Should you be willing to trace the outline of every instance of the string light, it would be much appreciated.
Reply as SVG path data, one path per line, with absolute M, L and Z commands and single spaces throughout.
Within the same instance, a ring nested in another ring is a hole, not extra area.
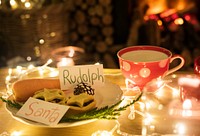
M 182 134 L 182 135 L 186 133 L 186 126 L 182 123 L 177 123 L 175 126 L 174 133 Z
M 20 79 L 26 78 L 34 72 L 34 76 L 43 77 L 57 77 L 59 73 L 55 68 L 54 68 L 49 67 L 47 66 L 53 62 L 52 59 L 49 59 L 44 65 L 36 67 L 33 65 L 32 64 L 27 67 L 17 66 L 14 70 L 10 68 L 8 70 L 8 74 L 5 79 L 5 81 L 7 92 L 4 94 L 3 95 L 4 98 L 8 98 L 11 94 L 12 96 L 12 91 L 11 86 L 12 88 L 12 83 Z M 38 75 L 36 74 L 37 72 L 38 74 Z
M 184 21 L 182 18 L 178 18 L 174 20 L 174 23 L 177 25 L 181 25 L 185 22 Z
M 20 131 L 13 131 L 10 136 L 21 136 L 22 134 L 22 132 Z
M 74 49 L 70 49 L 68 56 L 71 57 L 73 57 L 75 52 Z
M 13 9 L 19 8 L 18 7 L 18 5 L 16 1 L 15 0 L 11 0 L 9 1 L 12 8 Z
M 95 132 L 91 136 L 113 136 L 113 134 L 116 130 L 119 131 L 118 133 L 120 133 L 120 130 L 118 128 L 120 127 L 120 125 L 118 121 L 116 121 L 116 125 L 110 131 L 107 131 L 107 130 L 99 130 Z M 117 129 L 118 129 L 118 130 Z

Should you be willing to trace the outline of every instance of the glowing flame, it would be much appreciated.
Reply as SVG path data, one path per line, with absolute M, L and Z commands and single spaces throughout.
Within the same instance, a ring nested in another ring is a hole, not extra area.
M 22 132 L 20 131 L 13 131 L 10 136 L 21 136 L 22 134 Z

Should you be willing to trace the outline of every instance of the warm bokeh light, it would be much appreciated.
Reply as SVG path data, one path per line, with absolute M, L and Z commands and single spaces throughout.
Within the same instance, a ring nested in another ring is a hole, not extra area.
M 100 130 L 92 134 L 92 136 L 112 136 L 114 135 L 110 132 L 105 130 L 103 131 L 101 131 Z
M 57 63 L 57 67 L 66 66 L 74 66 L 75 64 L 72 58 L 61 58 L 61 60 Z
M 184 17 L 186 21 L 190 21 L 191 20 L 191 16 L 189 15 L 185 15 Z
M 182 18 L 178 18 L 174 20 L 174 23 L 177 25 L 181 25 L 185 22 L 184 21 Z
M 146 114 L 145 119 L 144 117 L 143 124 L 146 125 L 151 125 L 151 124 L 153 121 L 153 116 L 150 114 Z
M 68 56 L 71 57 L 73 57 L 75 52 L 74 49 L 70 49 L 69 52 Z
M 20 131 L 14 131 L 9 135 L 12 136 L 22 136 L 22 132 Z
M 16 70 L 18 74 L 22 73 L 22 68 L 23 70 L 22 66 L 18 66 L 17 65 Z
M 33 69 L 35 66 L 31 64 L 26 68 L 31 69 Z
M 97 62 L 93 65 L 100 65 L 102 63 L 99 62 Z
M 18 5 L 16 1 L 15 0 L 11 0 L 9 1 L 12 8 L 13 9 L 19 8 L 18 7 Z
M 183 105 L 182 105 L 184 110 L 188 110 L 192 108 L 192 104 L 191 100 L 187 99 L 185 101 L 184 99 Z
M 158 26 L 162 26 L 163 24 L 161 20 L 157 20 L 157 22 Z
M 24 8 L 30 9 L 31 7 L 31 3 L 29 2 L 25 2 L 24 6 L 26 7 Z
M 174 133 L 180 134 L 179 135 L 187 133 L 186 132 L 186 126 L 182 123 L 177 123 L 175 126 L 175 128 Z
M 45 65 L 46 66 L 52 63 L 54 61 L 51 59 L 49 59 Z
M 182 116 L 188 116 L 186 117 L 192 116 L 192 109 L 191 111 L 192 107 L 192 103 L 191 100 L 188 99 L 184 100 L 184 101 L 182 105 L 183 111 L 182 112 Z
M 44 39 L 40 39 L 39 42 L 40 44 L 44 44 L 45 40 Z
M 32 59 L 31 56 L 27 56 L 26 60 L 29 61 L 33 60 Z
M 198 88 L 200 85 L 200 79 L 198 78 L 184 77 L 180 78 L 179 77 L 178 84 L 181 85 L 186 85 L 194 88 Z

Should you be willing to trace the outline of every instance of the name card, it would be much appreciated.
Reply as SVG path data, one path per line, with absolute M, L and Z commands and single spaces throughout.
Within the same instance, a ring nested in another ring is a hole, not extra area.
M 17 113 L 17 115 L 25 118 L 28 119 L 38 122 L 48 125 L 53 126 L 58 124 L 58 123 L 64 115 L 69 108 L 69 106 L 60 105 L 55 103 L 52 103 L 37 99 L 30 97 L 22 107 Z
M 65 90 L 68 89 L 73 86 L 77 84 L 82 82 L 87 83 L 89 83 L 91 85 L 100 85 L 104 84 L 104 77 L 103 70 L 103 66 L 102 64 L 100 65 L 85 65 L 73 66 L 59 67 L 59 76 L 61 88 L 61 90 Z

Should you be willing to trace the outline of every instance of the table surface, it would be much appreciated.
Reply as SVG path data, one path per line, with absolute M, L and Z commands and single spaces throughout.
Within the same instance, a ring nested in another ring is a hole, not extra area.
M 20 136 L 56 136 L 54 135 L 61 136 L 65 135 L 72 136 L 89 136 L 93 134 L 95 132 L 99 130 L 105 130 L 109 131 L 114 128 L 116 124 L 116 120 L 99 120 L 86 124 L 73 127 L 55 128 L 45 127 L 33 126 L 22 123 L 12 118 L 12 117 L 6 110 L 5 105 L 6 104 L 1 101 L 0 102 L 0 136 L 4 133 L 10 134 L 10 135 L 15 133 L 16 132 L 21 132 Z M 142 133 L 146 133 L 147 129 L 149 130 L 153 129 L 155 132 L 155 130 L 159 131 L 160 134 L 168 134 L 172 133 L 176 134 L 179 133 L 175 130 L 171 130 L 167 126 L 171 121 L 167 119 L 163 119 L 161 118 L 160 122 L 157 122 L 158 126 L 159 126 L 157 130 L 154 125 L 154 129 L 148 126 L 148 128 L 143 125 L 143 118 L 139 114 L 135 114 L 135 119 L 131 120 L 127 118 L 130 113 L 130 108 L 127 108 L 127 110 L 123 112 L 117 121 L 119 122 L 121 131 L 130 133 L 134 135 L 141 135 Z M 104 70 L 105 74 L 105 78 L 116 84 L 117 84 L 122 87 L 126 86 L 124 85 L 124 79 L 119 69 L 106 69 Z M 6 68 L 2 68 L 4 69 L 0 69 L 0 91 L 2 92 L 6 91 L 5 86 L 5 79 L 8 74 L 8 69 Z M 191 126 L 196 126 L 196 127 L 192 127 L 192 130 L 186 132 L 191 133 L 200 134 L 200 131 L 197 126 L 199 126 L 200 125 L 199 121 L 194 120 L 196 121 L 190 121 L 186 123 L 190 125 Z M 120 134 L 116 131 L 112 134 L 117 136 Z

